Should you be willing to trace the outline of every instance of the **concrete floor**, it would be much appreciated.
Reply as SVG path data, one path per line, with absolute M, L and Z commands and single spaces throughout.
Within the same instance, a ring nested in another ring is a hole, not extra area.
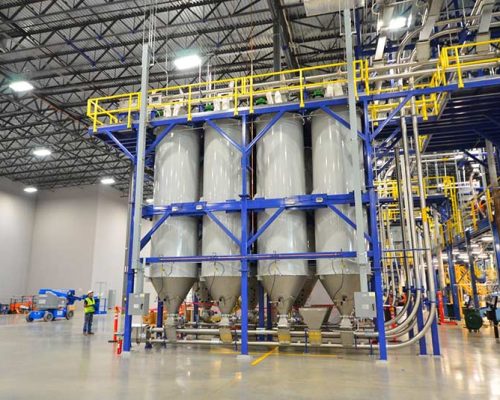
M 34 399 L 38 400 L 117 399 L 279 399 L 424 399 L 470 399 L 478 395 L 485 399 L 500 399 L 500 342 L 495 341 L 489 327 L 476 334 L 470 334 L 461 327 L 444 327 L 440 329 L 443 354 L 441 358 L 416 356 L 416 348 L 391 353 L 389 362 L 380 362 L 366 354 L 350 354 L 340 351 L 330 354 L 305 355 L 298 351 L 272 354 L 255 366 L 237 361 L 233 350 L 218 348 L 175 348 L 146 350 L 137 346 L 129 357 L 115 356 L 112 344 L 106 343 L 111 336 L 112 316 L 97 316 L 96 336 L 84 337 L 81 332 L 82 316 L 78 314 L 72 321 L 40 322 L 29 324 L 20 316 L 0 316 L 0 400 Z M 254 360 L 262 354 L 254 352 Z

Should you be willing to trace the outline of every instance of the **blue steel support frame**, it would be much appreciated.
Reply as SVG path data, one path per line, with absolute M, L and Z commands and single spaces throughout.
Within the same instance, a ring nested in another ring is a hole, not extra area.
M 387 360 L 387 346 L 385 334 L 385 323 L 381 261 L 381 248 L 379 240 L 377 217 L 377 201 L 374 183 L 373 163 L 372 161 L 374 154 L 370 139 L 370 126 L 368 118 L 368 103 L 363 101 L 364 133 L 365 138 L 364 142 L 366 161 L 365 165 L 366 171 L 366 187 L 368 191 L 370 199 L 369 206 L 369 211 L 370 231 L 372 239 L 371 246 L 373 254 L 372 263 L 372 270 L 374 277 L 374 286 L 376 301 L 376 326 L 378 334 L 379 356 L 379 360 Z
M 240 254 L 244 257 L 248 255 L 248 234 L 249 230 L 248 221 L 248 211 L 247 202 L 249 197 L 247 181 L 247 171 L 249 167 L 249 151 L 242 154 L 241 162 L 242 178 L 241 203 L 241 231 Z M 241 260 L 241 355 L 248 355 L 248 260 L 245 258 Z M 246 147 L 247 141 L 247 117 L 245 114 L 242 118 L 242 145 Z
M 127 278 L 126 293 L 121 295 L 125 298 L 124 317 L 124 327 L 123 346 L 122 351 L 129 352 L 131 348 L 131 344 L 132 316 L 128 314 L 129 302 L 129 296 L 134 290 L 134 283 L 135 273 L 132 267 L 132 250 L 134 234 L 134 219 L 135 215 L 134 208 L 134 196 L 132 195 L 130 199 L 129 209 L 131 213 L 129 231 L 129 239 L 127 253 L 127 261 L 126 272 Z M 134 158 L 133 163 L 134 167 L 133 182 L 133 193 L 135 193 L 136 187 L 135 188 L 136 183 L 137 165 Z
M 288 208 L 306 210 L 328 207 L 334 212 L 338 211 L 336 204 L 354 204 L 352 193 L 341 195 L 314 195 L 294 196 L 294 204 L 290 206 L 286 199 L 250 199 L 246 186 L 250 152 L 253 147 L 286 112 L 306 112 L 321 109 L 345 126 L 347 122 L 329 108 L 335 105 L 346 105 L 346 99 L 337 99 L 307 100 L 303 108 L 296 104 L 269 105 L 255 108 L 253 115 L 274 114 L 264 129 L 260 132 L 248 144 L 246 136 L 247 123 L 251 113 L 246 109 L 239 110 L 239 117 L 242 121 L 244 141 L 242 145 L 228 141 L 242 153 L 243 186 L 240 200 L 230 200 L 220 203 L 208 203 L 204 202 L 175 204 L 175 212 L 172 205 L 157 207 L 146 206 L 143 210 L 143 218 L 161 214 L 163 220 L 180 215 L 189 215 L 196 216 L 209 215 L 227 235 L 228 231 L 213 213 L 219 211 L 232 212 L 241 212 L 242 229 L 240 243 L 240 255 L 222 256 L 154 257 L 146 258 L 147 263 L 166 262 L 233 260 L 241 261 L 243 306 L 242 315 L 242 354 L 248 354 L 248 309 L 248 290 L 247 283 L 249 262 L 267 259 L 299 259 L 348 258 L 357 257 L 355 252 L 296 253 L 290 254 L 249 254 L 249 247 L 263 231 L 262 228 L 253 234 L 249 231 L 248 216 L 250 212 L 268 208 L 282 210 Z M 412 96 L 427 95 L 433 93 L 450 92 L 458 89 L 456 83 L 442 87 L 422 89 L 369 96 L 359 93 L 359 100 L 364 106 L 365 115 L 364 132 L 358 132 L 358 136 L 363 140 L 366 159 L 366 192 L 363 196 L 363 202 L 369 211 L 370 231 L 365 236 L 370 243 L 371 250 L 367 253 L 372 262 L 373 286 L 377 301 L 377 311 L 376 326 L 379 333 L 379 343 L 380 359 L 387 359 L 387 350 L 384 325 L 382 277 L 381 272 L 381 247 L 378 239 L 377 212 L 377 198 L 374 185 L 373 159 L 375 154 L 372 142 Z M 161 141 L 178 124 L 207 122 L 223 137 L 228 138 L 223 131 L 213 120 L 235 117 L 232 111 L 199 114 L 194 114 L 190 123 L 185 116 L 152 119 L 149 123 L 152 128 L 162 128 L 161 132 L 146 151 L 150 155 Z M 402 102 L 372 133 L 368 119 L 367 106 L 370 101 L 383 100 L 403 97 Z M 97 132 L 109 134 L 125 129 L 123 124 L 99 127 Z M 500 78 L 483 82 L 466 82 L 466 87 L 491 86 L 500 84 Z M 130 348 L 130 329 L 126 316 L 124 347 L 125 352 Z M 127 270 L 127 293 L 133 292 L 134 276 L 133 271 Z M 153 229 L 141 241 L 141 246 L 145 245 L 154 233 Z M 345 215 L 344 222 L 352 226 L 352 222 Z M 238 243 L 237 237 L 229 235 L 234 242 Z M 135 121 L 132 125 L 133 130 L 138 129 Z M 268 226 L 280 215 L 270 219 Z M 270 306 L 267 310 L 269 320 Z M 155 224 L 154 229 L 160 227 Z
M 491 225 L 493 237 L 494 250 L 496 258 L 497 274 L 497 281 L 500 285 L 500 236 L 496 225 L 496 221 L 492 220 L 494 221 L 491 221 Z

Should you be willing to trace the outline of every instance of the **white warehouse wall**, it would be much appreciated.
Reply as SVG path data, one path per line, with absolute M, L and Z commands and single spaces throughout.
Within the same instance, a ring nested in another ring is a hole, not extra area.
M 96 228 L 97 204 L 97 188 L 93 186 L 78 188 L 66 188 L 53 191 L 40 191 L 37 200 L 31 259 L 27 288 L 30 293 L 35 293 L 41 288 L 73 288 L 81 291 L 88 290 L 91 283 L 94 243 Z
M 37 200 L 31 262 L 27 286 L 28 292 L 35 293 L 40 287 L 73 288 L 82 293 L 92 287 L 96 292 L 101 287 L 106 293 L 110 289 L 117 290 L 117 296 L 121 295 L 127 223 L 128 204 L 126 198 L 113 188 L 99 185 L 59 189 L 52 192 L 41 191 Z
M 36 195 L 28 194 L 23 191 L 24 186 L 20 184 L 10 181 L 4 178 L 0 178 L 0 303 L 8 303 L 11 297 L 25 294 L 31 253 L 33 227 L 35 212 L 35 205 Z
M 112 289 L 117 290 L 117 303 L 121 295 L 123 279 L 127 230 L 128 208 L 127 199 L 122 197 L 120 193 L 109 187 L 101 186 L 98 191 L 97 204 L 96 226 L 92 267 L 92 276 L 91 285 L 96 291 L 101 286 L 106 291 L 105 296 L 107 296 L 107 290 Z M 99 282 L 105 282 L 100 286 Z

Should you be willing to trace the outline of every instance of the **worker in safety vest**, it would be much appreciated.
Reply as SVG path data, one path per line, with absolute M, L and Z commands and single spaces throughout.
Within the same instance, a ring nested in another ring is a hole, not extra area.
M 93 291 L 89 290 L 87 295 L 84 299 L 84 320 L 83 335 L 93 335 L 92 328 L 93 316 L 95 312 L 95 300 L 93 296 Z

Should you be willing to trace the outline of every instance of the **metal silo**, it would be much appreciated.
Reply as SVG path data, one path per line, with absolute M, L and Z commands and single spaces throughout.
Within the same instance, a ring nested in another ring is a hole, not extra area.
M 239 199 L 242 187 L 241 152 L 230 143 L 208 124 L 205 124 L 204 162 L 203 177 L 203 200 L 209 202 L 221 202 L 233 199 Z M 217 301 L 222 314 L 221 325 L 225 325 L 229 322 L 227 317 L 233 309 L 240 294 L 240 261 L 235 261 L 202 262 L 201 276 L 205 281 L 213 300 Z M 240 250 L 238 245 L 208 216 L 204 216 L 203 221 L 202 255 L 228 255 L 239 254 Z M 241 235 L 241 226 L 240 213 L 231 213 L 219 212 L 214 215 L 239 239 Z M 235 142 L 241 144 L 241 127 L 237 120 L 228 120 L 213 121 Z
M 313 114 L 311 123 L 313 158 L 313 193 L 344 194 L 353 191 L 352 175 L 350 171 L 354 168 L 348 142 L 350 133 L 348 129 L 323 111 L 319 111 Z M 360 282 L 359 267 L 355 259 L 348 258 L 344 259 L 322 259 L 317 261 L 317 274 L 326 290 L 342 315 L 350 315 L 353 309 L 354 299 L 354 292 L 360 291 Z M 346 251 L 355 251 L 355 231 L 332 210 L 325 208 L 315 210 L 315 239 L 317 252 Z M 335 206 L 352 220 L 355 220 L 354 206 L 346 205 Z M 344 106 L 331 109 L 345 119 L 349 120 L 348 110 Z
M 262 139 L 257 143 L 257 195 L 267 198 L 277 198 L 305 194 L 305 179 L 303 125 L 302 117 L 288 113 L 283 115 Z M 258 273 L 262 280 L 263 285 L 272 302 L 277 306 L 279 317 L 279 327 L 288 325 L 287 316 L 308 275 L 308 266 L 306 260 L 274 260 L 272 261 L 260 261 L 258 265 Z M 282 213 L 267 229 L 258 240 L 259 253 L 294 253 L 307 251 L 307 239 L 306 216 L 304 212 L 291 210 L 287 210 Z M 267 209 L 259 214 L 258 222 L 260 227 L 277 210 Z M 270 120 L 272 116 L 267 116 L 259 119 L 257 126 L 258 131 L 262 130 Z
M 197 131 L 189 127 L 178 126 L 165 138 L 161 142 L 156 149 L 154 185 L 154 205 L 166 205 L 179 202 L 193 202 L 199 200 L 199 136 Z M 150 271 L 151 281 L 170 316 L 177 314 L 178 309 L 196 280 L 198 272 L 196 263 L 165 263 L 161 264 L 153 264 Z M 198 240 L 198 226 L 197 219 L 192 217 L 169 217 L 152 237 L 151 256 L 192 256 L 197 254 Z

